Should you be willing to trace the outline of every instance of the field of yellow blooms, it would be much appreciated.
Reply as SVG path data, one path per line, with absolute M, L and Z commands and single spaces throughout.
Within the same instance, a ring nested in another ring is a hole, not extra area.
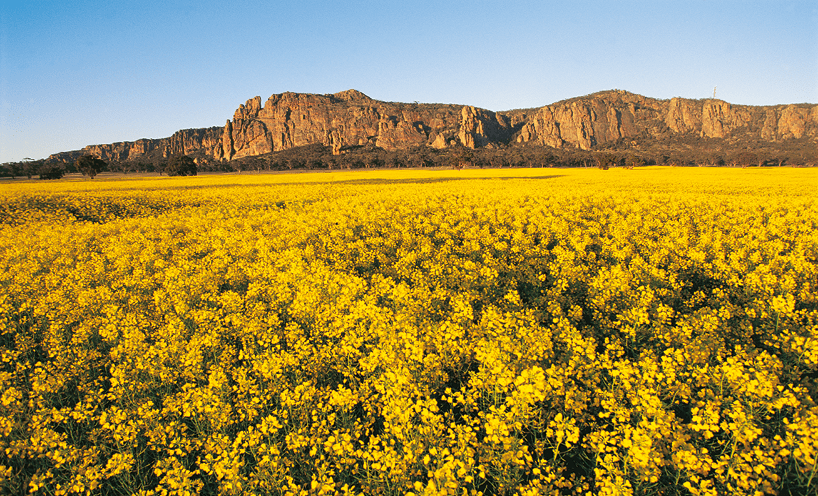
M 2 183 L 0 195 L 0 494 L 117 495 L 233 494 L 521 495 L 536 494 L 732 495 L 818 494 L 818 171 L 813 169 L 643 169 L 631 170 L 524 170 L 390 171 Z

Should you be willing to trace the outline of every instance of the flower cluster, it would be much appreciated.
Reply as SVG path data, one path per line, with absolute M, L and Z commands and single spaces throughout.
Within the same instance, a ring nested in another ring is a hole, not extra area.
M 604 494 L 804 494 L 818 492 L 818 207 L 811 189 L 818 178 L 813 170 L 645 170 L 402 171 L 290 175 L 207 176 L 191 178 L 4 186 L 0 211 L 0 492 L 11 494 L 381 494 Z

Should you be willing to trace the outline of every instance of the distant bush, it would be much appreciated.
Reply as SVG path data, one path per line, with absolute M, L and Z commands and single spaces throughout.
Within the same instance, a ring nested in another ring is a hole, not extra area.
M 76 168 L 84 175 L 88 175 L 92 179 L 100 172 L 106 168 L 107 164 L 106 162 L 92 155 L 88 154 L 80 157 L 76 162 Z
M 193 159 L 186 155 L 178 155 L 172 157 L 168 162 L 165 171 L 169 176 L 193 176 L 197 175 L 197 165 Z
M 66 171 L 59 165 L 55 164 L 46 164 L 41 166 L 38 170 L 39 178 L 42 180 L 59 179 L 63 177 Z

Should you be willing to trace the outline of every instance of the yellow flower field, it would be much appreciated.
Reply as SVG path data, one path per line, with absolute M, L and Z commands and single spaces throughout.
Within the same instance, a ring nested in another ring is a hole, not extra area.
M 699 495 L 818 494 L 818 169 L 644 169 L 611 171 L 544 169 L 437 171 L 390 171 L 43 182 L 4 182 L 0 193 L 0 494 L 291 494 L 487 494 Z

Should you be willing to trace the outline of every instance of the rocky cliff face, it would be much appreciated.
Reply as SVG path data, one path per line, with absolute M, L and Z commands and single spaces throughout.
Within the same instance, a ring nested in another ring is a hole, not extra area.
M 110 144 L 90 145 L 78 151 L 64 152 L 52 155 L 48 159 L 63 162 L 74 162 L 80 155 L 91 154 L 108 162 L 117 162 L 134 161 L 149 157 L 158 156 L 165 158 L 179 154 L 215 156 L 221 146 L 221 128 L 217 127 L 207 128 L 179 130 L 170 137 L 157 139 L 141 139 L 131 142 L 119 142 Z
M 73 154 L 90 153 L 108 161 L 136 160 L 146 156 L 168 156 L 181 153 L 225 160 L 258 155 L 316 143 L 331 147 L 335 154 L 351 147 L 372 145 L 391 150 L 422 146 L 443 148 L 459 144 L 471 148 L 523 143 L 534 143 L 558 148 L 573 147 L 588 150 L 610 142 L 657 136 L 717 138 L 747 137 L 756 140 L 774 141 L 818 137 L 818 105 L 789 105 L 762 107 L 734 105 L 716 99 L 694 100 L 679 98 L 658 100 L 618 90 L 602 92 L 533 109 L 495 112 L 470 106 L 443 104 L 412 104 L 377 101 L 356 90 L 323 95 L 286 92 L 273 95 L 264 102 L 257 96 L 240 106 L 222 128 L 193 129 L 180 131 L 168 138 L 89 146 Z M 69 160 L 67 154 L 56 154 L 50 158 Z
M 456 138 L 467 147 L 484 146 L 490 142 L 508 140 L 512 130 L 491 111 L 454 105 L 408 104 L 377 101 L 354 89 L 330 95 L 287 93 L 273 95 L 262 106 L 259 96 L 251 99 L 237 109 L 232 120 L 227 122 L 222 132 L 221 147 L 215 158 L 232 159 L 317 143 L 331 147 L 337 154 L 346 147 L 371 144 L 389 150 L 423 145 L 436 146 L 449 146 Z
M 668 131 L 679 136 L 695 136 L 705 138 L 747 137 L 769 141 L 818 136 L 818 105 L 760 107 L 733 105 L 720 100 L 691 100 L 679 98 L 668 100 L 657 100 L 621 91 L 609 91 L 543 107 L 527 118 L 514 138 L 517 143 L 532 142 L 559 148 L 568 145 L 588 151 L 598 145 L 624 138 L 659 135 Z

